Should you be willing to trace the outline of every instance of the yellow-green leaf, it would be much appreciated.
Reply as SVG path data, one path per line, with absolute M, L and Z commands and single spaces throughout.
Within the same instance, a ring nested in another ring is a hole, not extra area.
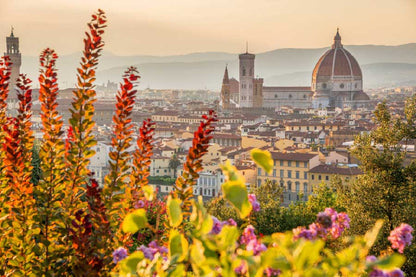
M 120 276 L 131 276 L 132 274 L 134 277 L 137 269 L 137 265 L 140 261 L 144 259 L 144 254 L 140 251 L 136 251 L 129 256 L 125 259 L 120 262 Z
M 147 223 L 146 212 L 144 209 L 139 209 L 129 214 L 128 214 L 123 221 L 122 226 L 122 228 L 123 232 L 128 233 L 135 233 L 140 229 L 145 228 Z
M 181 202 L 179 199 L 173 198 L 170 196 L 169 195 L 167 202 L 167 211 L 170 224 L 173 227 L 178 227 L 182 222 L 183 218 L 181 206 Z
M 144 193 L 145 198 L 149 201 L 152 201 L 153 200 L 154 192 L 153 187 L 149 185 L 147 185 L 142 188 Z
M 169 236 L 169 259 L 171 260 L 177 256 L 178 262 L 180 262 L 185 259 L 186 256 L 188 252 L 188 242 L 183 235 L 176 230 L 172 229 Z
M 273 168 L 273 160 L 269 151 L 264 151 L 256 148 L 251 151 L 251 157 L 255 163 L 264 169 L 267 173 L 271 173 L 271 172 Z
M 222 186 L 223 193 L 225 198 L 239 211 L 240 217 L 245 218 L 251 213 L 252 207 L 248 199 L 248 194 L 246 186 L 241 179 L 234 181 L 229 181 L 225 182 Z

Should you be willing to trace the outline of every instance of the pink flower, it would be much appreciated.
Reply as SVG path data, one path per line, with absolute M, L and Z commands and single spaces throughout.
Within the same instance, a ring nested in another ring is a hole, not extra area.
M 242 260 L 241 265 L 236 268 L 234 269 L 236 270 L 234 270 L 236 274 L 241 275 L 245 275 L 248 271 L 248 266 L 246 261 Z
M 248 198 L 250 203 L 251 203 L 253 211 L 255 212 L 259 212 L 260 210 L 260 205 L 256 198 L 256 195 L 254 194 L 248 194 Z
M 344 230 L 349 227 L 350 219 L 346 213 L 338 213 L 331 208 L 326 208 L 324 212 L 320 212 L 317 216 L 316 222 L 309 225 L 309 230 L 303 227 L 299 227 L 293 230 L 294 235 L 294 239 L 298 239 L 302 237 L 309 240 L 314 239 L 317 237 L 320 237 L 327 240 L 329 234 L 332 239 L 336 239 L 341 236 Z
M 390 235 L 387 239 L 391 242 L 393 250 L 394 249 L 398 249 L 398 252 L 403 253 L 405 246 L 410 246 L 413 238 L 412 234 L 413 230 L 413 229 L 410 225 L 403 223 L 392 231 L 391 231 Z

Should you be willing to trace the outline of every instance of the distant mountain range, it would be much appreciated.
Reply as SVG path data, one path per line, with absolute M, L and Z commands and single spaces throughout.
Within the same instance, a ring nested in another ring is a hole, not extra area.
M 123 71 L 130 65 L 137 66 L 142 76 L 140 88 L 173 89 L 203 89 L 220 90 L 225 65 L 228 64 L 230 77 L 238 78 L 238 54 L 217 52 L 195 53 L 185 55 L 163 56 L 117 56 L 105 51 L 100 60 L 97 76 L 97 82 L 101 84 L 108 81 L 119 82 Z M 362 68 L 365 88 L 373 88 L 400 85 L 416 85 L 416 43 L 395 46 L 361 45 L 343 46 L 354 55 Z M 284 86 L 310 86 L 312 71 L 318 60 L 328 48 L 305 49 L 287 48 L 256 54 L 255 74 L 265 79 L 265 85 Z M 58 63 L 60 84 L 62 88 L 73 87 L 76 81 L 75 70 L 79 63 L 81 53 L 75 53 L 70 55 L 65 55 L 59 58 Z M 38 67 L 38 58 L 23 56 L 22 71 L 37 81 Z

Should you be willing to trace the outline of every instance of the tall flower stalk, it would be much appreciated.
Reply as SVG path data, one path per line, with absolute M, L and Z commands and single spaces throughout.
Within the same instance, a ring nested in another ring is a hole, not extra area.
M 64 249 L 62 245 L 65 232 L 66 232 L 61 223 L 64 215 L 64 211 L 61 204 L 64 198 L 64 192 L 67 188 L 64 182 L 65 165 L 64 160 L 65 150 L 62 138 L 63 130 L 62 132 L 63 121 L 57 110 L 58 102 L 57 103 L 58 91 L 56 61 L 58 57 L 54 50 L 47 48 L 42 53 L 40 57 L 39 96 L 39 100 L 41 104 L 41 110 L 40 115 L 42 123 L 42 129 L 43 135 L 39 153 L 42 176 L 36 188 L 36 194 L 38 201 L 38 213 L 41 230 L 41 234 L 39 238 L 39 246 L 41 250 L 41 258 L 44 275 L 51 274 L 57 270 L 57 261 L 62 258 Z

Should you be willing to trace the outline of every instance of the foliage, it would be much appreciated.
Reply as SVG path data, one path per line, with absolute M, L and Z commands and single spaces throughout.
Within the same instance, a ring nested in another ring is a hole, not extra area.
M 221 215 L 222 222 L 210 215 L 200 199 L 193 199 L 193 188 L 202 168 L 201 159 L 207 151 L 217 116 L 213 111 L 203 116 L 186 159 L 182 175 L 177 178 L 174 191 L 165 202 L 157 199 L 157 193 L 149 183 L 149 169 L 153 146 L 154 124 L 149 120 L 144 121 L 132 156 L 130 151 L 134 144 L 131 114 L 135 100 L 135 84 L 139 77 L 136 69 L 132 67 L 125 72 L 117 97 L 112 140 L 111 169 L 105 180 L 104 188 L 99 187 L 88 168 L 90 158 L 95 154 L 92 148 L 96 143 L 93 133 L 95 92 L 94 85 L 98 59 L 104 45 L 102 38 L 106 22 L 105 13 L 99 9 L 88 25 L 72 106 L 68 129 L 65 138 L 62 118 L 57 109 L 58 88 L 55 50 L 47 48 L 40 55 L 39 95 L 43 136 L 39 144 L 39 169 L 34 171 L 34 138 L 31 128 L 31 97 L 30 80 L 22 74 L 17 82 L 19 105 L 17 117 L 8 117 L 6 113 L 10 79 L 10 62 L 6 56 L 0 62 L 0 136 L 3 143 L 0 148 L 0 275 L 9 276 L 136 276 L 290 276 L 294 275 L 303 276 L 362 276 L 377 271 L 392 270 L 403 265 L 404 257 L 390 248 L 378 258 L 367 257 L 382 227 L 380 220 L 374 223 L 375 227 L 364 236 L 346 237 L 346 243 L 337 248 L 332 247 L 348 224 L 346 215 L 330 209 L 318 214 L 315 224 L 313 214 L 337 203 L 329 188 L 320 186 L 308 202 L 294 204 L 287 208 L 280 207 L 281 188 L 269 183 L 248 193 L 244 179 L 230 162 L 222 166 L 226 180 L 222 187 L 222 197 L 213 201 L 208 209 Z M 390 158 L 383 169 L 397 174 L 388 181 L 400 181 L 394 184 L 407 189 L 403 184 L 413 184 L 413 165 L 403 168 L 403 173 L 389 167 L 400 165 L 403 158 L 394 145 L 403 139 L 413 137 L 416 129 L 409 121 L 416 118 L 416 112 L 411 110 L 406 113 L 408 121 L 382 125 L 384 129 L 371 138 L 384 146 L 383 156 L 364 145 L 361 150 L 380 163 L 385 158 Z M 395 249 L 406 252 L 411 242 L 413 229 L 407 225 L 402 225 L 389 235 Z M 256 149 L 252 153 L 253 160 L 266 171 L 271 169 L 270 153 Z M 408 219 L 401 210 L 385 218 L 388 230 L 397 225 L 398 220 Z M 387 143 L 381 138 L 382 132 L 391 129 L 397 131 Z M 388 194 L 410 213 L 411 205 Z M 362 164 L 370 169 L 380 170 L 372 161 Z M 377 117 L 388 121 L 388 115 L 380 110 Z M 297 223 L 309 227 L 290 231 Z M 257 235 L 255 226 L 266 233 Z M 382 177 L 374 175 L 377 181 L 383 181 Z M 413 191 L 407 190 L 400 195 L 404 196 Z M 276 233 L 280 230 L 289 231 L 285 233 Z
M 199 176 L 198 172 L 202 171 L 202 156 L 208 152 L 209 142 L 212 137 L 211 134 L 215 128 L 211 125 L 217 121 L 216 114 L 211 110 L 208 115 L 202 115 L 203 120 L 194 134 L 192 145 L 189 150 L 186 160 L 183 167 L 183 171 L 182 175 L 178 177 L 175 184 L 174 197 L 179 199 L 183 202 L 181 205 L 186 214 L 186 219 L 190 213 L 191 203 L 191 198 L 193 195 L 193 188 Z
M 416 163 L 414 159 L 408 163 L 405 159 L 406 153 L 402 146 L 415 137 L 415 120 L 416 108 L 415 104 L 416 98 L 408 99 L 405 109 L 406 117 L 401 119 L 392 117 L 385 103 L 380 104 L 375 111 L 375 122 L 378 126 L 371 133 L 356 137 L 352 153 L 361 161 L 361 167 L 365 174 L 359 176 L 357 181 L 347 186 L 337 185 L 337 192 L 340 204 L 344 206 L 351 218 L 351 234 L 362 234 L 378 219 L 382 219 L 386 222 L 381 232 L 381 238 L 372 249 L 376 255 L 388 247 L 387 237 L 394 228 L 404 222 L 414 226 L 416 222 L 416 212 L 414 208 L 416 204 Z M 415 272 L 416 268 L 415 258 L 416 250 L 413 246 L 405 252 L 409 258 L 405 268 L 408 273 Z

